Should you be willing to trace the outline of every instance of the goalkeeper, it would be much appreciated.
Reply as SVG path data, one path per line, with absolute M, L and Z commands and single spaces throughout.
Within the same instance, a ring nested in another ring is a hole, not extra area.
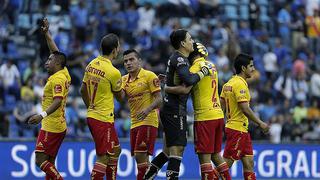
M 182 86 L 168 87 L 164 88 L 166 92 L 182 94 L 187 94 L 192 89 L 191 93 L 193 102 L 194 112 L 194 135 L 195 151 L 198 155 L 202 179 L 214 180 L 218 180 L 220 175 L 222 179 L 229 180 L 231 179 L 228 166 L 220 154 L 222 142 L 224 125 L 224 114 L 221 108 L 218 90 L 218 73 L 215 67 L 215 65 L 206 60 L 208 52 L 202 44 L 198 43 L 193 43 L 194 51 L 190 54 L 188 58 L 192 65 L 189 72 L 196 72 L 205 64 L 209 66 L 212 72 L 211 76 L 205 77 L 192 87 L 192 86 L 188 87 Z M 213 169 L 211 162 L 212 161 L 217 168 Z
M 168 165 L 166 175 L 168 180 L 178 179 L 180 165 L 184 149 L 187 143 L 187 126 L 186 117 L 187 113 L 186 108 L 187 104 L 188 94 L 181 94 L 165 93 L 163 102 L 163 106 L 160 112 L 160 116 L 165 135 L 164 151 L 154 158 L 144 178 L 145 179 L 153 179 L 161 167 L 168 161 Z M 176 86 L 184 84 L 188 86 L 194 85 L 206 76 L 210 75 L 210 68 L 204 64 L 195 74 L 189 72 L 189 62 L 187 58 L 190 53 L 194 51 L 192 38 L 186 30 L 179 29 L 172 32 L 170 36 L 171 45 L 174 47 L 175 51 L 171 56 L 168 61 L 166 73 L 166 86 Z

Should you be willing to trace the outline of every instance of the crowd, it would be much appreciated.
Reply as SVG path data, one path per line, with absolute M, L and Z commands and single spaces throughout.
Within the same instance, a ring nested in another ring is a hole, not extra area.
M 255 112 L 262 120 L 270 125 L 270 133 L 267 137 L 254 126 L 249 127 L 252 139 L 259 140 L 269 138 L 272 143 L 289 142 L 311 142 L 320 140 L 320 54 L 320 0 L 279 0 L 275 1 L 253 0 L 237 0 L 219 1 L 191 1 L 166 0 L 156 1 L 148 0 L 132 1 L 99 0 L 93 1 L 69 0 L 39 0 L 35 1 L 1 0 L 0 13 L 0 136 L 12 138 L 25 137 L 35 137 L 38 132 L 38 127 L 27 125 L 25 120 L 33 114 L 41 112 L 41 99 L 44 85 L 48 76 L 44 69 L 44 63 L 50 53 L 44 37 L 39 28 L 42 17 L 47 16 L 51 25 L 51 32 L 60 50 L 68 55 L 67 64 L 72 80 L 66 111 L 66 115 L 68 126 L 67 136 L 71 138 L 91 137 L 85 121 L 86 110 L 79 93 L 85 66 L 95 57 L 99 54 L 99 40 L 107 33 L 115 33 L 120 37 L 120 41 L 123 51 L 133 47 L 141 53 L 144 68 L 159 74 L 164 72 L 169 55 L 172 50 L 169 45 L 169 36 L 172 30 L 182 27 L 188 30 L 195 39 L 208 47 L 210 60 L 217 66 L 219 79 L 220 91 L 222 86 L 234 73 L 232 68 L 234 56 L 240 52 L 252 54 L 257 70 L 253 79 L 249 84 L 252 98 L 251 104 Z M 115 102 L 115 124 L 119 137 L 129 137 L 130 121 L 128 106 Z M 188 106 L 189 137 L 192 137 L 193 107 L 190 99 Z M 114 65 L 124 74 L 126 73 L 123 64 L 121 55 Z

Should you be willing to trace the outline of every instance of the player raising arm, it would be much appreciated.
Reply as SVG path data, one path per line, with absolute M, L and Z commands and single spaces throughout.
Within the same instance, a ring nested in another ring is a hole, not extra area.
M 42 126 L 37 139 L 35 154 L 36 152 L 36 164 L 46 175 L 46 179 L 55 179 L 59 180 L 63 179 L 54 165 L 57 153 L 64 138 L 66 133 L 65 109 L 69 86 L 71 82 L 71 78 L 66 67 L 66 56 L 58 49 L 51 36 L 49 30 L 49 24 L 46 18 L 44 20 L 41 28 L 45 36 L 51 54 L 45 64 L 45 68 L 48 70 L 49 77 L 44 88 L 44 93 L 42 101 L 42 112 L 38 115 L 31 116 L 27 123 L 31 124 L 37 124 L 41 122 Z

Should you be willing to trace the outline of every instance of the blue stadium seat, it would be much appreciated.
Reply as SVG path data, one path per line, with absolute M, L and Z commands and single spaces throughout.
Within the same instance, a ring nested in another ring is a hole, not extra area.
M 268 4 L 268 0 L 256 0 L 256 3 L 259 5 L 263 5 L 267 6 Z
M 241 5 L 239 9 L 239 15 L 241 19 L 247 20 L 249 17 L 248 6 L 246 5 Z
M 248 5 L 249 4 L 249 0 L 240 0 L 241 5 L 242 4 L 244 4 Z
M 226 5 L 225 8 L 225 14 L 226 18 L 231 19 L 238 19 L 237 8 L 236 6 L 230 5 Z
M 23 28 L 27 29 L 31 28 L 30 17 L 28 14 L 19 14 L 18 17 L 18 22 L 17 24 L 19 28 Z
M 238 4 L 238 0 L 219 0 L 219 4 L 224 5 L 228 5 L 226 4 L 233 5 L 237 5 Z
M 260 13 L 261 11 L 260 16 L 260 20 L 263 22 L 269 22 L 270 18 L 269 19 L 267 7 L 263 6 L 260 6 Z

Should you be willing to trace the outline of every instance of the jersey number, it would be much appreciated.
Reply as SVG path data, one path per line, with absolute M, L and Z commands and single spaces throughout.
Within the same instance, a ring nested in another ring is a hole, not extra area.
M 98 85 L 99 83 L 97 82 L 88 80 L 88 81 L 87 85 L 90 102 L 90 108 L 94 108 L 94 101 L 96 96 L 97 88 L 98 90 Z
M 213 79 L 212 82 L 212 90 L 213 88 L 212 101 L 214 105 L 217 101 L 216 94 L 216 92 L 217 84 L 215 79 Z

